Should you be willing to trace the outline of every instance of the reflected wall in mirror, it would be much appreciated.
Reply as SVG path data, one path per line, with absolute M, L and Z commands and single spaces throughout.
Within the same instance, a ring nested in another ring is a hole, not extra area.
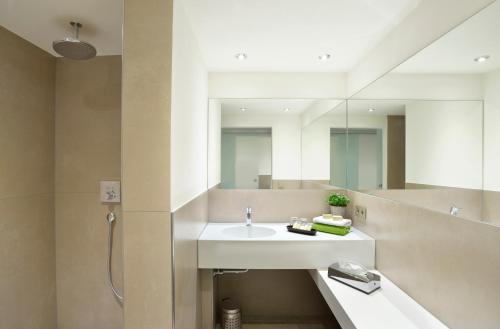
M 293 189 L 310 188 L 317 183 L 327 187 L 330 180 L 329 152 L 330 144 L 330 129 L 316 119 L 343 103 L 345 107 L 327 118 L 338 121 L 332 128 L 344 129 L 342 133 L 337 131 L 338 145 L 344 145 L 341 139 L 345 140 L 346 123 L 345 102 L 340 100 L 312 99 L 210 99 L 209 104 L 209 136 L 208 141 L 209 157 L 209 186 L 230 189 Z M 339 164 L 338 170 L 340 183 L 345 184 L 345 166 Z M 321 145 L 317 143 L 324 134 L 326 139 Z M 321 127 L 326 129 L 320 130 L 313 127 Z
M 382 188 L 375 189 L 360 183 L 359 177 L 371 177 L 373 183 L 374 173 L 379 171 L 380 162 L 365 162 L 353 167 L 348 165 L 348 187 L 375 195 L 417 205 L 463 218 L 496 224 L 500 224 L 500 132 L 500 41 L 500 2 L 497 1 L 465 22 L 353 97 L 348 102 L 349 140 L 349 147 L 356 147 L 357 135 L 353 132 L 359 129 L 382 129 L 382 149 L 372 144 L 382 155 Z M 363 117 L 372 116 L 371 121 L 357 120 L 361 113 Z
M 324 113 L 324 114 L 308 123 L 302 128 L 302 178 L 310 187 L 321 188 L 325 188 L 325 186 L 332 186 L 338 188 L 345 188 L 347 185 L 347 170 L 346 166 L 347 160 L 347 130 L 346 101 L 334 100 L 333 101 L 323 102 L 324 108 L 316 113 Z
M 445 186 L 480 190 L 482 186 L 482 163 L 483 105 L 482 101 L 441 101 L 419 100 L 349 100 L 348 104 L 349 116 L 348 150 L 352 160 L 348 161 L 348 185 L 350 189 L 367 191 L 381 189 L 410 189 L 433 188 Z

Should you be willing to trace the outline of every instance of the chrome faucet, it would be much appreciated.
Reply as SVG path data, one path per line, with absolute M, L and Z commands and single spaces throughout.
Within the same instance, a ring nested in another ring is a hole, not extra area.
M 245 218 L 246 226 L 248 227 L 252 225 L 252 219 L 251 217 L 252 213 L 252 209 L 251 207 L 247 207 L 246 209 L 246 213 Z
M 450 215 L 454 216 L 458 216 L 461 209 L 461 208 L 458 207 L 454 205 L 452 205 L 450 209 Z

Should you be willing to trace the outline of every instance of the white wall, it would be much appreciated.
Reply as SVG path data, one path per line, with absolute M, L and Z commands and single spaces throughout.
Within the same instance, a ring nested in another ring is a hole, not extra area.
M 255 115 L 247 113 L 222 115 L 222 128 L 239 127 L 255 128 L 264 127 L 272 127 L 272 175 L 275 180 L 300 180 L 301 142 L 301 119 L 299 115 Z
M 342 73 L 211 73 L 209 75 L 209 98 L 290 98 L 294 99 L 305 98 L 345 98 L 346 94 L 346 75 Z
M 330 180 L 330 128 L 346 128 L 346 122 L 345 105 L 334 109 L 339 113 L 335 115 L 329 114 L 318 119 L 307 126 L 302 128 L 302 180 Z
M 209 189 L 217 185 L 221 182 L 221 112 L 221 103 L 217 100 L 210 100 L 209 103 L 208 128 L 208 187 Z
M 482 102 L 446 101 L 417 101 L 407 105 L 406 114 L 406 182 L 411 183 L 477 189 L 482 189 Z
M 484 75 L 484 112 L 485 117 L 484 124 L 484 189 L 487 190 L 500 191 L 500 70 L 499 70 Z
M 322 100 L 318 100 L 315 102 L 301 114 L 302 122 L 302 126 L 305 127 L 310 124 L 317 119 L 327 114 L 331 111 L 335 109 L 342 107 L 345 102 L 345 99 L 324 99 Z
M 322 117 L 302 129 L 302 180 L 330 180 L 330 128 L 346 128 L 345 108 L 340 107 L 336 109 L 339 113 L 335 115 L 331 114 Z M 387 167 L 387 117 L 378 115 L 351 115 L 349 118 L 349 128 L 369 128 L 382 130 L 383 154 L 383 181 L 384 187 L 386 187 Z
M 188 202 L 207 189 L 207 120 L 208 80 L 207 71 L 204 64 L 193 32 L 190 27 L 182 5 L 181 1 L 174 1 L 173 39 L 172 80 L 171 149 L 171 207 L 173 211 Z

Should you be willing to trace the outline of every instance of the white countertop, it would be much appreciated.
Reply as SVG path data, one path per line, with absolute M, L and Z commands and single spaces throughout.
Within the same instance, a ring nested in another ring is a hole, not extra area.
M 319 232 L 314 236 L 300 234 L 288 232 L 287 227 L 286 229 L 287 223 L 255 223 L 253 226 L 273 228 L 277 233 L 271 236 L 257 238 L 239 238 L 223 233 L 224 229 L 236 226 L 244 226 L 244 223 L 209 223 L 199 238 L 199 240 L 210 241 L 298 241 L 331 241 L 364 240 L 373 239 L 355 228 L 351 228 L 351 232 L 344 236 L 330 234 Z
M 341 236 L 319 232 L 315 236 L 311 236 L 288 232 L 286 227 L 288 223 L 256 223 L 252 226 L 275 230 L 274 234 L 262 237 L 239 237 L 229 234 L 225 230 L 232 228 L 243 227 L 244 223 L 209 223 L 198 239 L 198 267 L 210 269 L 311 269 L 328 266 L 335 262 L 343 259 L 356 261 L 370 268 L 374 268 L 375 256 L 375 240 L 363 233 L 355 229 L 345 236 Z
M 430 313 L 379 272 L 375 271 L 374 272 L 381 275 L 381 288 L 368 295 L 364 293 L 328 277 L 328 271 L 326 270 L 310 270 L 311 275 L 329 306 L 343 329 L 413 329 L 417 328 L 424 329 L 443 329 L 448 328 Z

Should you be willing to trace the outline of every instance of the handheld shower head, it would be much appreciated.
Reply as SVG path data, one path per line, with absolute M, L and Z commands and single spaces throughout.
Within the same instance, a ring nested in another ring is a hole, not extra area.
M 79 60 L 83 60 L 90 59 L 96 56 L 97 52 L 94 46 L 84 41 L 79 40 L 79 29 L 82 28 L 82 24 L 78 22 L 70 22 L 70 24 L 74 30 L 74 37 L 67 37 L 62 40 L 58 40 L 53 42 L 53 48 L 56 52 L 62 56 L 70 59 Z

